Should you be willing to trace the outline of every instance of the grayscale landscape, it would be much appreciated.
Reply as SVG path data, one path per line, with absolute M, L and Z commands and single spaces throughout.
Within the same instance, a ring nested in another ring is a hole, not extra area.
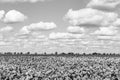
M 120 0 L 0 0 L 0 80 L 120 80 Z

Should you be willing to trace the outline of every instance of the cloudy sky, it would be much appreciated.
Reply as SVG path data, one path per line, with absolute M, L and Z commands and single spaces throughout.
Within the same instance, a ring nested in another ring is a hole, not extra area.
M 63 52 L 88 52 L 86 53 L 93 52 L 120 52 L 120 17 L 120 0 L 0 0 L 0 51 L 21 51 L 25 52 L 29 51 L 34 52 L 56 52 L 54 51 Z

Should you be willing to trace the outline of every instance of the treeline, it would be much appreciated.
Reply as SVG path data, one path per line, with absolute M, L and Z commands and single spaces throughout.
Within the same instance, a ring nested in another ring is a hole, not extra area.
M 70 52 L 66 53 L 64 52 L 60 53 L 56 52 L 52 53 L 49 54 L 45 52 L 43 53 L 36 53 L 38 52 L 33 53 L 29 52 L 0 52 L 0 56 L 77 56 L 75 57 L 80 56 L 120 56 L 120 53 L 99 53 L 95 52 L 91 53 L 87 54 L 89 53 L 78 53 Z

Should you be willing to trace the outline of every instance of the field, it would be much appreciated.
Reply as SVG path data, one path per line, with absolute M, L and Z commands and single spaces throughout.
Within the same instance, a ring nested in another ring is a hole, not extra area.
M 118 57 L 83 57 L 74 57 L 50 56 L 1 56 L 0 59 L 0 80 L 120 80 L 120 58 Z

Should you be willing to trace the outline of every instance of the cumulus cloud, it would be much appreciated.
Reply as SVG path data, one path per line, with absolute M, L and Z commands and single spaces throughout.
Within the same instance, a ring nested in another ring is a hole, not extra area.
M 5 12 L 4 10 L 0 10 L 0 20 L 2 20 L 3 16 L 4 18 Z
M 26 16 L 22 13 L 16 10 L 12 10 L 8 11 L 5 15 L 5 16 L 3 20 L 5 23 L 14 23 L 26 21 L 24 20 L 27 19 L 27 16 Z
M 15 34 L 15 35 L 17 38 L 24 39 L 29 38 L 31 32 L 27 29 L 27 26 L 22 27 L 20 30 L 18 30 L 20 31 Z
M 116 8 L 116 6 L 120 4 L 120 0 L 92 0 L 88 3 L 87 7 L 89 7 L 102 10 L 104 9 L 111 10 L 112 8 L 112 10 Z
M 18 33 L 15 35 L 20 36 L 24 38 L 25 37 L 26 38 L 30 36 L 32 34 L 36 32 L 39 33 L 41 31 L 49 30 L 53 29 L 57 27 L 55 23 L 51 22 L 42 22 L 38 23 L 33 23 L 27 26 L 22 27 Z
M 5 27 L 4 27 L 0 29 L 0 32 L 9 32 L 13 30 L 13 27 L 9 26 Z
M 12 2 L 10 3 L 19 2 L 30 2 L 30 3 L 43 2 L 47 0 L 0 0 L 0 2 Z
M 54 29 L 56 26 L 56 24 L 52 22 L 48 23 L 50 22 L 43 23 L 45 22 L 41 22 L 39 23 L 34 24 L 36 23 L 34 23 L 30 25 L 22 27 L 19 32 L 14 35 L 17 37 L 23 39 L 29 39 L 27 38 L 32 39 L 34 38 L 37 39 L 35 38 L 40 39 L 44 39 L 47 37 L 41 34 L 41 31 Z
M 109 26 L 111 27 L 100 27 L 98 31 L 97 29 L 93 34 L 99 35 L 102 36 L 112 36 L 116 35 L 118 31 L 117 28 L 118 27 Z
M 120 35 L 118 35 L 119 31 L 120 21 L 119 16 L 120 15 L 115 12 L 112 11 L 118 6 L 116 5 L 120 4 L 120 0 L 91 0 L 89 4 L 88 3 L 87 8 L 85 8 L 78 10 L 69 9 L 69 10 L 65 16 L 65 18 L 71 25 L 71 26 L 67 28 L 67 30 L 68 32 L 73 34 L 74 33 L 80 33 L 78 32 L 83 33 L 88 33 L 89 36 L 90 37 L 84 37 L 83 41 L 84 40 L 85 40 L 92 41 L 90 40 L 97 41 L 101 41 L 103 42 L 102 46 L 100 42 L 101 47 L 105 45 L 105 41 L 111 41 L 115 42 L 116 41 L 120 41 Z M 88 47 L 95 45 L 93 46 L 95 46 L 99 43 L 95 44 L 90 42 L 91 43 L 87 43 Z M 90 27 L 86 29 L 88 32 L 87 32 L 83 29 L 86 27 Z M 100 28 L 97 31 L 96 29 L 95 31 L 96 27 Z M 57 36 L 53 36 L 56 34 L 52 35 L 52 36 L 56 37 Z M 77 43 L 80 44 L 81 40 L 80 42 Z M 69 39 L 69 37 L 66 37 L 67 38 Z M 82 27 L 82 28 L 80 27 L 81 25 Z M 91 31 L 88 31 L 90 29 Z M 64 37 L 63 40 L 65 37 L 65 35 Z M 74 43 L 73 45 L 75 45 Z M 95 32 L 92 32 L 93 31 Z
M 25 26 L 21 28 L 19 32 L 21 34 L 25 35 L 30 33 L 30 32 L 27 28 L 27 26 Z
M 85 32 L 85 29 L 83 27 L 75 26 L 69 26 L 67 29 L 68 32 L 72 33 L 76 33 L 81 34 Z
M 55 23 L 51 22 L 42 22 L 38 23 L 34 23 L 27 26 L 22 27 L 19 32 L 14 35 L 16 36 L 23 39 L 33 37 L 33 36 L 37 38 L 43 38 L 46 36 L 42 36 L 38 34 L 40 33 L 41 35 L 40 31 L 44 31 L 53 29 L 57 27 Z
M 105 12 L 98 10 L 90 8 L 86 8 L 82 9 L 74 11 L 73 11 L 71 8 L 65 16 L 65 20 L 66 18 L 70 23 L 71 24 L 77 26 L 91 26 L 89 25 L 96 26 L 105 26 L 109 25 L 113 22 L 118 18 L 118 14 L 113 12 Z
M 49 39 L 76 39 L 83 38 L 83 34 L 76 34 L 66 33 L 56 32 L 58 33 L 53 32 L 49 34 Z
M 37 23 L 33 23 L 27 26 L 27 29 L 31 31 L 36 31 L 45 30 L 49 30 L 53 29 L 57 27 L 55 23 L 53 22 L 41 22 Z

